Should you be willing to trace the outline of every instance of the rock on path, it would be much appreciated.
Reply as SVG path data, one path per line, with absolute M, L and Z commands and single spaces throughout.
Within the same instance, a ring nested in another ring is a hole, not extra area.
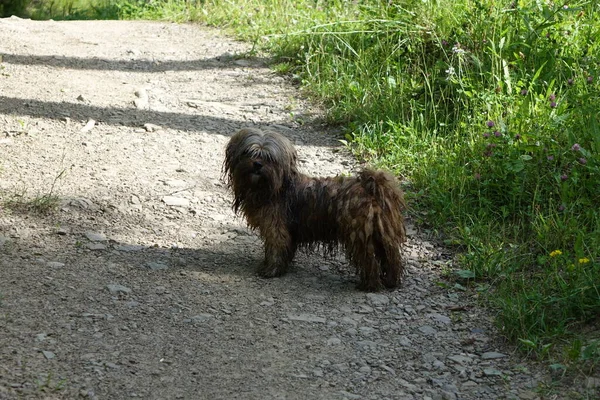
M 332 175 L 350 170 L 354 164 L 332 133 L 323 134 L 318 111 L 310 108 L 285 80 L 271 72 L 260 57 L 238 59 L 249 48 L 214 31 L 192 25 L 117 21 L 39 22 L 12 18 L 0 20 L 0 137 L 0 192 L 3 196 L 18 193 L 33 197 L 51 193 L 59 197 L 57 212 L 46 214 L 0 207 L 0 398 L 47 398 L 48 393 L 61 398 L 119 399 L 124 398 L 165 399 L 456 399 L 535 398 L 537 387 L 548 378 L 534 366 L 521 361 L 511 348 L 503 346 L 487 315 L 464 292 L 440 288 L 440 268 L 451 263 L 450 253 L 427 242 L 412 228 L 406 251 L 409 272 L 402 289 L 369 295 L 354 290 L 356 280 L 342 258 L 325 258 L 317 254 L 299 254 L 292 272 L 281 279 L 261 280 L 253 272 L 262 255 L 261 243 L 230 210 L 230 198 L 220 178 L 223 150 L 229 136 L 243 126 L 275 129 L 289 136 L 298 146 L 303 171 L 314 174 Z M 93 119 L 93 129 L 82 129 Z

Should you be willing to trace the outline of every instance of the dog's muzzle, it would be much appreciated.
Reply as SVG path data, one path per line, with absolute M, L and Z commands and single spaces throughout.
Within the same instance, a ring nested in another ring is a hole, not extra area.
M 262 170 L 263 166 L 262 162 L 258 161 L 254 161 L 252 167 L 252 169 L 251 180 L 253 184 L 257 184 L 260 180 L 262 176 Z

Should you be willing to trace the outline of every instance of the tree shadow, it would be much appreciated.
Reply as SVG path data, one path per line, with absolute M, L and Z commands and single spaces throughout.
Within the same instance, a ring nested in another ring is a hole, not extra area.
M 3 62 L 8 64 L 32 66 L 39 65 L 56 68 L 87 70 L 126 71 L 130 72 L 161 73 L 168 71 L 193 71 L 215 69 L 226 67 L 251 68 L 263 68 L 273 61 L 268 58 L 249 56 L 244 54 L 234 55 L 227 53 L 215 57 L 181 61 L 182 60 L 146 60 L 142 59 L 120 60 L 101 58 L 96 57 L 90 58 L 73 57 L 54 55 L 27 55 L 3 53 Z

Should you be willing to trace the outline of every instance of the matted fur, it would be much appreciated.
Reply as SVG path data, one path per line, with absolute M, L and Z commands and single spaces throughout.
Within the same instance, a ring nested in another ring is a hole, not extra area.
M 405 208 L 403 194 L 395 178 L 386 172 L 367 169 L 352 177 L 341 176 L 322 178 L 308 177 L 297 170 L 297 154 L 290 140 L 277 133 L 248 128 L 241 130 L 232 137 L 227 147 L 223 169 L 226 180 L 234 195 L 233 207 L 235 212 L 243 214 L 250 228 L 259 230 L 265 246 L 265 260 L 258 270 L 260 276 L 271 277 L 285 274 L 298 248 L 314 249 L 320 247 L 330 254 L 343 246 L 348 260 L 355 267 L 360 279 L 359 288 L 368 291 L 397 287 L 405 271 L 399 247 L 406 239 L 404 221 L 402 212 Z

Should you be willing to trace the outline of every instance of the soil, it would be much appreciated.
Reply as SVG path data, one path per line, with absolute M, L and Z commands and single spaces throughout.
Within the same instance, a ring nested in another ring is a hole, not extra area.
M 267 280 L 255 276 L 254 268 L 262 259 L 262 243 L 231 210 L 231 196 L 222 182 L 221 167 L 227 138 L 244 126 L 274 129 L 290 137 L 298 147 L 302 171 L 319 176 L 353 172 L 358 166 L 333 132 L 324 125 L 321 110 L 307 102 L 290 82 L 269 70 L 266 59 L 248 55 L 249 46 L 226 37 L 222 32 L 195 25 L 121 21 L 39 22 L 14 18 L 0 20 L 0 221 L 0 398 L 196 399 L 541 399 L 540 389 L 550 390 L 551 398 L 564 398 L 573 393 L 594 397 L 599 383 L 589 379 L 553 388 L 552 376 L 543 368 L 524 359 L 502 340 L 489 312 L 478 304 L 475 293 L 447 276 L 453 265 L 453 255 L 412 224 L 404 251 L 409 269 L 402 288 L 369 295 L 355 289 L 357 280 L 342 257 L 327 258 L 315 253 L 299 254 L 289 275 Z

